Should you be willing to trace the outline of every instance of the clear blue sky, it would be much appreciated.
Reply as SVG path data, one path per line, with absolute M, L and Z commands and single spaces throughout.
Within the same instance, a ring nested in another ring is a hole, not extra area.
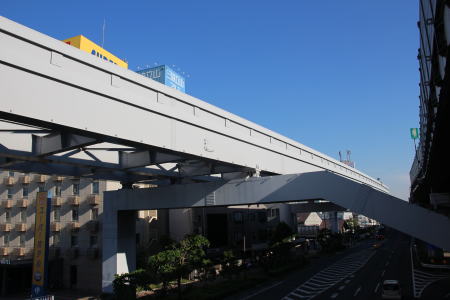
M 418 0 L 342 1 L 174 1 L 42 1 L 2 0 L 0 6 L 1 15 L 58 39 L 62 39 L 82 34 L 97 43 L 101 43 L 102 21 L 106 18 L 105 48 L 120 57 L 128 60 L 132 70 L 156 63 L 173 65 L 190 74 L 186 84 L 187 92 L 192 95 L 264 126 L 336 158 L 339 150 L 351 149 L 352 157 L 359 169 L 389 185 L 393 194 L 407 200 L 409 193 L 409 172 L 414 152 L 413 143 L 409 136 L 409 127 L 418 127 L 418 63 L 416 58 L 419 39 L 416 23 L 418 19 Z

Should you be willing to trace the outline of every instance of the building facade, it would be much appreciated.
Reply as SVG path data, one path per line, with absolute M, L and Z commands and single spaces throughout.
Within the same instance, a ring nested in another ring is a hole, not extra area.
M 450 216 L 450 186 L 448 182 L 450 165 L 450 147 L 448 141 L 448 134 L 450 115 L 450 66 L 448 62 L 450 58 L 450 2 L 446 0 L 419 0 L 419 20 L 417 24 L 419 29 L 420 41 L 417 58 L 419 63 L 420 80 L 419 85 L 419 141 L 412 167 L 410 172 L 411 188 L 410 201 Z
M 0 176 L 1 181 L 0 188 L 1 205 L 0 212 L 0 266 L 3 270 L 0 276 L 4 277 L 2 281 L 2 293 L 14 292 L 15 289 L 22 290 L 31 282 L 31 266 L 34 242 L 34 232 L 36 193 L 40 191 L 51 191 L 53 196 L 51 205 L 49 247 L 49 283 L 50 287 L 80 288 L 86 290 L 99 291 L 101 284 L 101 223 L 103 207 L 102 195 L 105 190 L 117 189 L 118 185 L 112 182 L 100 181 L 84 178 L 74 178 L 33 174 L 24 174 L 11 171 L 1 171 Z M 19 266 L 23 269 L 19 277 L 23 278 L 24 286 L 15 286 L 15 266 Z

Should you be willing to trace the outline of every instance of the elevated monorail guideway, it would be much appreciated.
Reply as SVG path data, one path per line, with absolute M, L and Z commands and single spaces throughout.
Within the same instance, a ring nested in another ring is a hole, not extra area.
M 447 249 L 449 245 L 445 235 L 435 233 L 449 232 L 450 224 L 448 219 L 390 196 L 386 186 L 363 173 L 315 150 L 207 103 L 128 70 L 121 68 L 52 38 L 4 18 L 0 18 L 0 167 L 18 171 L 117 180 L 130 187 L 133 182 L 144 181 L 156 182 L 160 187 L 143 191 L 128 189 L 105 193 L 103 239 L 103 290 L 109 292 L 114 275 L 134 268 L 135 251 L 134 230 L 135 219 L 133 211 L 138 209 L 192 207 L 256 203 L 269 203 L 311 200 L 328 200 L 341 207 L 384 221 L 394 227 L 436 245 Z M 25 142 L 18 143 L 12 137 L 25 137 Z M 418 218 L 427 222 L 427 226 L 418 226 Z
M 32 149 L 18 151 L 5 147 L 1 149 L 2 163 L 13 169 L 32 171 L 24 161 L 40 164 L 39 171 L 45 173 L 70 173 L 65 175 L 88 176 L 100 178 L 134 181 L 147 178 L 178 177 L 218 174 L 232 174 L 231 177 L 243 174 L 275 175 L 327 170 L 388 193 L 388 190 L 382 183 L 334 159 L 301 144 L 207 103 L 128 70 L 106 62 L 57 40 L 4 18 L 0 16 L 0 119 L 50 131 L 47 135 L 34 135 Z M 91 159 L 79 160 L 71 159 L 70 151 L 83 151 L 90 146 L 105 142 L 129 148 L 118 152 L 116 161 L 111 164 L 102 164 L 102 158 L 88 150 Z M 171 162 L 177 166 L 169 171 L 160 165 Z

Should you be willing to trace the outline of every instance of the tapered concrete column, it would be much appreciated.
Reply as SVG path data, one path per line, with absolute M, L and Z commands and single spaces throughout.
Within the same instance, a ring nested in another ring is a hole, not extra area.
M 106 293 L 112 293 L 113 289 L 112 284 L 115 274 L 121 274 L 133 271 L 136 267 L 136 231 L 135 227 L 136 219 L 136 211 L 119 211 L 117 208 L 117 198 L 113 197 L 109 197 L 105 194 L 103 217 L 103 223 L 102 270 L 102 291 Z

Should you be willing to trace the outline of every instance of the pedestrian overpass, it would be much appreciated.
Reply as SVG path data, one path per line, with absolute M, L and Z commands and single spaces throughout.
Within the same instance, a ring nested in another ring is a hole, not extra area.
M 449 229 L 450 223 L 448 218 L 390 196 L 387 187 L 379 181 L 322 153 L 207 103 L 128 70 L 121 68 L 45 35 L 0 16 L 0 118 L 3 126 L 0 137 L 0 167 L 20 171 L 94 178 L 121 181 L 125 189 L 105 193 L 103 220 L 103 289 L 111 292 L 111 283 L 115 273 L 130 271 L 134 268 L 134 210 L 145 209 L 218 206 L 258 203 L 274 203 L 304 200 L 326 200 L 357 213 L 365 215 L 439 247 L 450 249 Z M 134 182 L 155 183 L 159 188 L 145 189 L 129 189 Z M 7 143 L 4 134 L 25 138 L 27 143 Z

